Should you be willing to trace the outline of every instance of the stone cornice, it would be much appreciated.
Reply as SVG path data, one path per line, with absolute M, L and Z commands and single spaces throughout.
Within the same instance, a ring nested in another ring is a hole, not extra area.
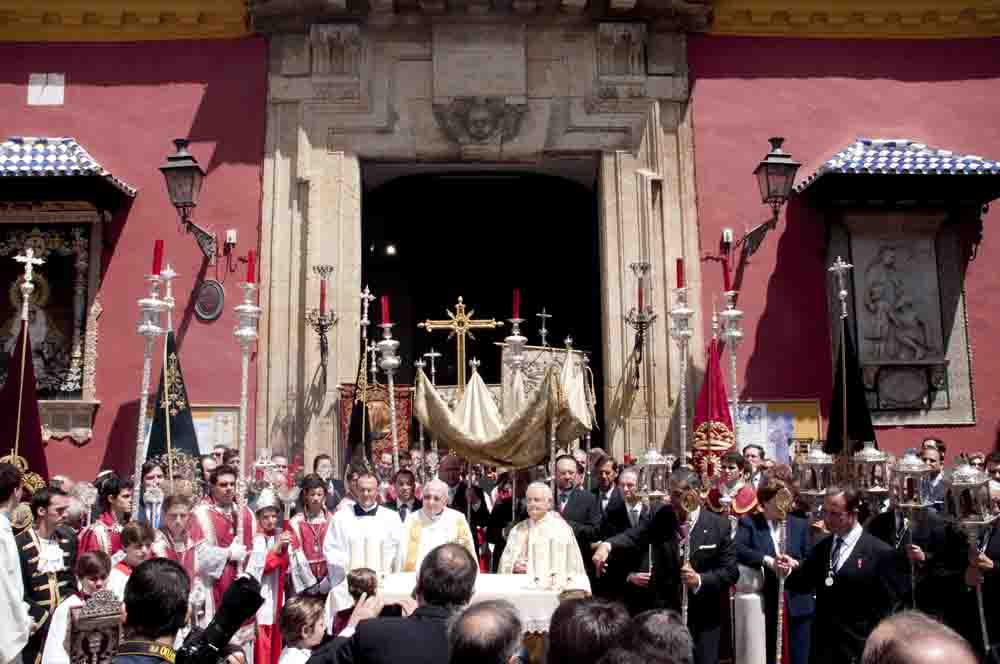
M 96 42 L 234 38 L 251 34 L 245 0 L 0 0 L 0 41 L 44 42 L 71 41 Z
M 833 2 L 826 0 L 714 0 L 714 20 L 709 32 L 715 34 L 760 36 L 867 38 L 942 38 L 987 37 L 1000 35 L 1000 3 L 996 0 L 837 0 Z

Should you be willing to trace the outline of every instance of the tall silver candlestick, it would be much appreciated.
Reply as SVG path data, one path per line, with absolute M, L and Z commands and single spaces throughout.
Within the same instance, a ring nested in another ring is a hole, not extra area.
M 147 453 L 146 424 L 153 349 L 157 338 L 165 333 L 162 323 L 162 315 L 169 306 L 160 296 L 160 286 L 162 282 L 160 275 L 148 275 L 146 279 L 149 285 L 149 295 L 139 300 L 140 320 L 137 326 L 137 333 L 144 338 L 144 357 L 139 402 L 139 414 L 138 418 L 134 472 L 136 487 L 132 496 L 132 515 L 138 514 L 141 482 L 141 470 Z
M 249 364 L 251 347 L 258 338 L 257 325 L 262 309 L 255 304 L 255 292 L 257 287 L 255 283 L 245 282 L 239 285 L 244 291 L 244 301 L 234 308 L 239 318 L 238 326 L 234 329 L 234 334 L 241 348 L 241 392 L 239 418 L 239 428 L 237 469 L 239 474 L 237 485 L 237 543 L 243 544 L 244 509 L 246 502 L 246 461 L 248 422 L 248 398 Z
M 369 365 L 370 375 L 369 385 L 377 385 L 377 375 L 378 365 L 377 358 L 378 346 L 373 340 L 367 347 L 367 351 L 370 355 Z
M 736 308 L 737 291 L 731 290 L 724 293 L 726 300 L 726 309 L 720 313 L 723 320 L 722 336 L 728 346 L 730 365 L 730 411 L 733 424 L 737 450 L 741 449 L 739 438 L 739 428 L 737 424 L 738 397 L 737 358 L 737 348 L 743 337 L 743 333 L 739 326 L 744 313 Z
M 400 365 L 400 359 L 397 353 L 399 342 L 392 337 L 391 330 L 393 323 L 383 323 L 379 325 L 383 330 L 383 338 L 378 344 L 378 349 L 382 356 L 379 364 L 387 376 L 387 382 L 390 410 L 390 427 L 393 450 L 393 458 L 394 472 L 398 472 L 400 468 L 399 461 L 399 448 L 396 415 L 396 406 L 394 390 L 394 375 Z
M 683 286 L 675 289 L 675 305 L 670 314 L 673 324 L 670 332 L 672 337 L 678 344 L 679 352 L 680 391 L 679 400 L 679 455 L 682 465 L 686 464 L 686 454 L 688 431 L 687 378 L 688 346 L 693 333 L 690 327 L 690 319 L 694 312 L 688 305 L 688 298 L 687 288 Z

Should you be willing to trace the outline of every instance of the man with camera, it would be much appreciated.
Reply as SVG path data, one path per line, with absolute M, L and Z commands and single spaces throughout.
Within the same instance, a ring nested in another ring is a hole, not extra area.
M 166 557 L 144 561 L 133 571 L 125 588 L 124 601 L 125 640 L 119 645 L 118 654 L 112 659 L 113 664 L 155 664 L 161 662 L 175 663 L 175 653 L 172 647 L 177 633 L 186 623 L 190 585 L 188 577 L 182 566 Z

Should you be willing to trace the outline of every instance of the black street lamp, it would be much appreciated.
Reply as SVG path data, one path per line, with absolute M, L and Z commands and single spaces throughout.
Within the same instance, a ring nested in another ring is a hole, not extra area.
M 772 228 L 776 225 L 780 208 L 786 203 L 791 193 L 796 173 L 801 164 L 793 160 L 790 155 L 782 150 L 783 137 L 773 137 L 768 139 L 772 149 L 759 164 L 753 172 L 758 181 L 763 203 L 770 205 L 773 213 L 771 224 Z
M 168 156 L 165 164 L 160 167 L 164 177 L 169 198 L 179 214 L 180 222 L 188 233 L 194 233 L 197 242 L 204 256 L 211 261 L 215 258 L 217 250 L 217 239 L 214 234 L 199 226 L 191 220 L 192 210 L 197 204 L 205 173 L 194 156 L 189 153 L 187 147 L 190 142 L 186 139 L 174 139 L 176 153 Z

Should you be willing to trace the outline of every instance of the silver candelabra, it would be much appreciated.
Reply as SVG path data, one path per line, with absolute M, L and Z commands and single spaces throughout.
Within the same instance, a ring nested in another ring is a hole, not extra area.
M 728 348 L 729 358 L 730 388 L 731 395 L 730 400 L 730 411 L 733 424 L 737 450 L 741 449 L 739 442 L 739 428 L 737 424 L 738 396 L 737 357 L 737 348 L 743 337 L 743 333 L 740 328 L 743 312 L 736 308 L 737 291 L 731 290 L 724 293 L 726 300 L 726 309 L 720 313 L 722 320 L 722 337 L 725 341 Z
M 236 542 L 243 544 L 243 507 L 246 503 L 245 457 L 247 448 L 249 363 L 251 347 L 258 338 L 257 326 L 262 310 L 255 303 L 256 283 L 244 282 L 239 285 L 244 291 L 244 301 L 234 308 L 239 318 L 238 325 L 233 332 L 241 348 L 241 391 L 239 417 L 238 457 L 237 468 L 239 473 L 237 485 L 237 502 L 238 506 Z
M 136 444 L 135 469 L 134 473 L 136 485 L 132 498 L 132 515 L 138 514 L 139 507 L 142 466 L 145 460 L 147 450 L 146 443 L 146 432 L 147 412 L 153 350 L 157 338 L 164 335 L 166 331 L 162 324 L 162 314 L 169 309 L 167 302 L 160 297 L 161 275 L 153 274 L 146 277 L 149 288 L 149 294 L 138 301 L 140 312 L 140 320 L 137 326 L 137 333 L 144 338 L 144 357 L 139 402 L 139 411 Z
M 670 312 L 673 325 L 671 329 L 671 337 L 678 343 L 679 355 L 680 389 L 679 402 L 679 456 L 683 466 L 686 462 L 686 453 L 688 432 L 687 383 L 687 366 L 690 340 L 693 332 L 690 326 L 690 320 L 694 312 L 688 305 L 688 293 L 685 285 L 675 289 L 675 306 Z
M 652 392 L 652 370 L 651 361 L 646 359 L 645 346 L 646 336 L 657 317 L 650 306 L 646 305 L 644 301 L 644 286 L 651 266 L 649 262 L 643 261 L 638 261 L 630 264 L 630 268 L 637 279 L 639 295 L 637 305 L 631 309 L 625 318 L 626 323 L 635 330 L 635 351 L 637 361 L 643 364 L 643 378 L 644 398 L 647 416 L 645 449 L 649 449 L 654 446 L 655 436 L 654 409 L 654 396 Z
M 320 355 L 323 380 L 325 384 L 328 364 L 329 345 L 328 340 L 328 330 L 337 323 L 339 317 L 333 310 L 327 311 L 325 305 L 325 284 L 334 270 L 333 265 L 313 265 L 313 270 L 321 280 L 321 305 L 319 309 L 308 309 L 305 318 L 307 324 L 317 333 L 320 349 Z
M 383 339 L 377 343 L 378 349 L 382 356 L 379 365 L 386 374 L 390 409 L 390 425 L 394 472 L 398 472 L 400 468 L 399 461 L 399 450 L 394 387 L 394 375 L 400 365 L 400 359 L 397 353 L 400 342 L 392 337 L 391 329 L 394 324 L 386 322 L 379 325 L 383 331 Z

